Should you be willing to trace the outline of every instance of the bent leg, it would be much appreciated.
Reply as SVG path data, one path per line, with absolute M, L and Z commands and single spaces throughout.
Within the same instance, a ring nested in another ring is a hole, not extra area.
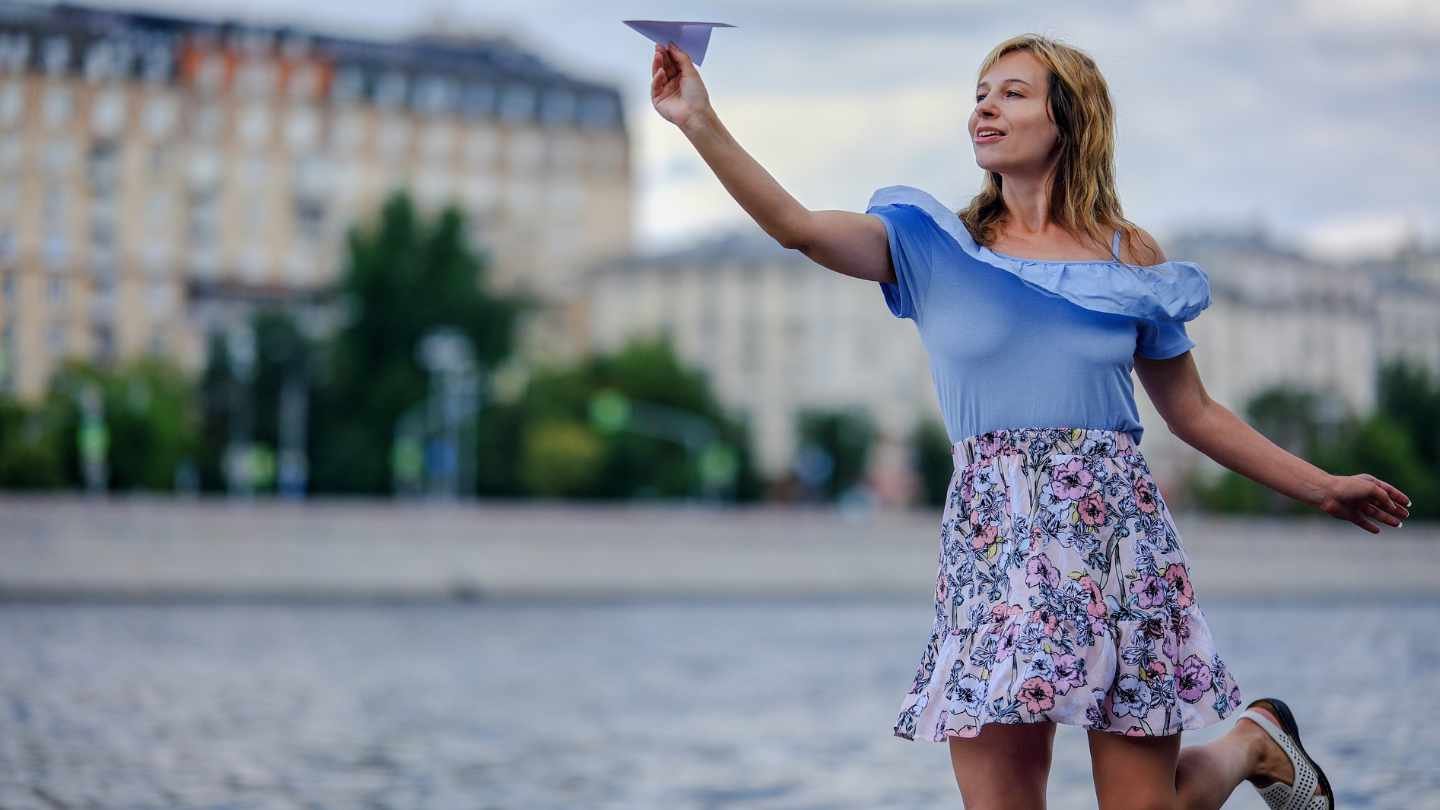
M 966 809 L 970 810 L 1044 810 L 1047 784 L 1052 757 L 1056 724 L 1052 721 L 1015 724 L 986 723 L 975 738 L 949 738 L 952 767 Z
M 1128 736 L 1120 733 L 1087 729 L 1095 788 L 1100 810 L 1173 810 L 1180 806 L 1176 788 L 1176 776 L 1180 745 L 1180 734 L 1161 736 Z
M 1129 737 L 1111 732 L 1089 731 L 1094 779 L 1101 810 L 1138 810 L 1142 808 L 1177 808 L 1181 810 L 1219 810 L 1238 784 L 1253 778 L 1259 756 L 1256 737 L 1243 725 L 1237 725 L 1224 735 L 1205 744 L 1180 748 L 1180 733 L 1164 737 Z

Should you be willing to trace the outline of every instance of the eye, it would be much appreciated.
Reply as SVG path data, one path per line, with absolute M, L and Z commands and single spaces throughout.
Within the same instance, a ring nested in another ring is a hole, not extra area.
M 1006 95 L 1008 96 L 1013 94 L 1018 96 L 1023 95 L 1016 91 L 1010 90 L 1012 91 L 1007 91 Z M 982 94 L 976 96 L 976 102 L 980 101 L 984 96 Z

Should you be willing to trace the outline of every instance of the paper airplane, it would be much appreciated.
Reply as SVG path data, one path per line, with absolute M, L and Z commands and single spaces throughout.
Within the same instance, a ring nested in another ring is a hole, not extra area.
M 688 55 L 696 66 L 702 65 L 712 30 L 719 27 L 736 27 L 729 24 L 716 22 L 644 20 L 622 20 L 623 23 L 655 42 L 663 45 L 669 42 L 673 42 Z

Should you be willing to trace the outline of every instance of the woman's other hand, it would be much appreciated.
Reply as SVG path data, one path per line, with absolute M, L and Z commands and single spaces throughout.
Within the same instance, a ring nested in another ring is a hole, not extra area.
M 1348 520 L 1370 532 L 1378 534 L 1380 530 L 1371 520 L 1377 520 L 1391 526 L 1399 527 L 1410 512 L 1406 507 L 1412 500 L 1397 488 L 1367 473 L 1348 476 L 1333 476 L 1318 508 L 1337 519 Z
M 694 117 L 710 111 L 710 102 L 701 77 L 689 56 L 672 42 L 662 45 L 656 44 L 652 67 L 651 97 L 654 107 L 664 119 L 682 128 Z

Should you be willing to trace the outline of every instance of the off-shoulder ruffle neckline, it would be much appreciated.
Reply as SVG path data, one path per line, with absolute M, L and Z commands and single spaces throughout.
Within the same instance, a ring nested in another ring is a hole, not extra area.
M 1210 305 L 1210 288 L 1208 276 L 1200 266 L 1192 262 L 1171 260 L 1154 265 L 1130 265 L 1117 260 L 1060 261 L 1027 259 L 1000 253 L 978 243 L 956 213 L 925 191 L 911 186 L 893 185 L 876 189 L 866 209 L 889 204 L 911 205 L 925 213 L 969 255 L 982 263 L 1008 272 L 1035 288 L 1090 310 L 1160 321 L 1189 321 Z

